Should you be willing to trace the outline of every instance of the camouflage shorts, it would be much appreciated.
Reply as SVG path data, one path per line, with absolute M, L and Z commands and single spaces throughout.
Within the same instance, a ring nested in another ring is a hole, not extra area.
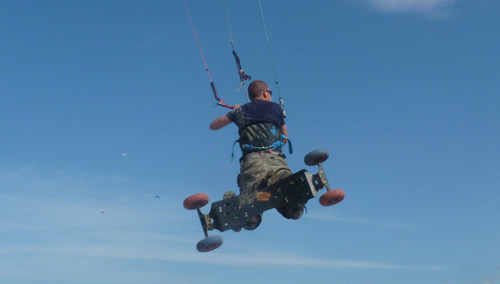
M 263 151 L 251 153 L 242 158 L 240 162 L 240 173 L 237 179 L 238 185 L 240 189 L 240 194 L 248 194 L 257 191 L 257 189 L 265 187 L 291 175 L 293 175 L 284 157 L 280 154 L 270 153 Z

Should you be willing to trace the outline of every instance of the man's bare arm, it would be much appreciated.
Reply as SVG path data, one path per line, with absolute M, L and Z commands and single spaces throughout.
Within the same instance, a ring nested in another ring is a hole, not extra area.
M 231 122 L 228 117 L 229 116 L 225 115 L 215 119 L 210 125 L 210 129 L 213 130 L 217 130 L 226 126 L 230 124 Z
M 232 122 L 227 115 L 225 115 L 215 119 L 210 125 L 210 129 L 213 130 L 217 130 L 224 127 L 228 125 Z M 234 106 L 234 109 L 237 109 L 241 107 L 241 106 L 237 104 L 237 105 Z

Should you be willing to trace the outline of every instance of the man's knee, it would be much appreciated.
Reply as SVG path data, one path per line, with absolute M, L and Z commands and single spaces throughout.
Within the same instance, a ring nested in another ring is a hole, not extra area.
M 270 185 L 275 183 L 292 175 L 292 173 L 289 169 L 283 168 L 284 169 L 280 169 L 277 171 L 268 179 L 268 183 L 266 184 Z

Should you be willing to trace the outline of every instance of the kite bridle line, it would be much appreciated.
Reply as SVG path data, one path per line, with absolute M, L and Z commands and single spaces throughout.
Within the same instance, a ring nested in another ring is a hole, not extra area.
M 228 7 L 227 0 L 224 0 L 225 4 L 226 13 L 229 32 L 230 37 L 230 41 L 232 48 L 232 52 L 235 59 L 236 64 L 240 81 L 240 88 L 243 88 L 244 92 L 247 102 L 249 102 L 249 97 L 247 91 L 245 87 L 245 80 L 251 80 L 251 76 L 245 74 L 243 68 L 242 68 L 240 60 L 235 49 L 232 32 L 229 11 Z
M 225 104 L 221 98 L 219 97 L 209 69 L 201 47 L 200 41 L 199 40 L 190 15 L 186 0 L 182 0 L 184 5 L 185 10 L 198 47 L 201 56 L 207 73 L 209 78 L 212 91 L 217 102 L 217 105 L 228 108 L 233 109 L 234 107 L 230 105 Z M 238 73 L 240 80 L 240 88 L 243 88 L 247 102 L 250 101 L 245 86 L 245 80 L 250 80 L 252 76 L 246 75 L 241 65 L 241 62 L 235 48 L 232 34 L 231 25 L 227 0 L 225 0 L 226 13 L 230 37 L 230 42 L 232 47 L 232 51 L 237 67 Z M 275 80 L 276 87 L 278 92 L 280 105 L 284 115 L 286 117 L 284 102 L 280 92 L 276 69 L 272 52 L 268 33 L 262 5 L 261 0 L 258 0 L 259 5 L 264 28 L 265 36 L 266 34 L 267 45 L 270 57 Z
M 270 43 L 269 36 L 263 10 L 261 0 L 258 0 L 259 5 L 263 24 L 267 42 L 267 45 L 270 57 L 274 75 L 276 87 L 278 92 L 280 105 L 282 109 L 284 116 L 285 117 L 286 117 L 286 113 L 284 105 L 284 101 L 282 97 L 280 92 L 276 69 L 272 52 Z
M 209 69 L 200 43 L 190 15 L 189 10 L 187 4 L 185 0 L 182 0 L 183 2 L 186 13 L 192 30 L 197 43 L 198 48 L 204 64 L 207 73 L 209 78 L 212 91 L 217 102 L 217 105 L 231 109 L 235 108 L 234 107 L 230 105 L 224 104 L 222 99 L 219 97 Z

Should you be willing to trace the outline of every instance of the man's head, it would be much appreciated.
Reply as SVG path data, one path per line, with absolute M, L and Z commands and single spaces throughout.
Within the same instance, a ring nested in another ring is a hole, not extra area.
M 264 100 L 271 101 L 271 97 L 272 93 L 268 85 L 263 81 L 259 80 L 254 80 L 256 81 L 251 82 L 249 86 L 248 87 L 248 92 L 250 100 L 260 99 Z

